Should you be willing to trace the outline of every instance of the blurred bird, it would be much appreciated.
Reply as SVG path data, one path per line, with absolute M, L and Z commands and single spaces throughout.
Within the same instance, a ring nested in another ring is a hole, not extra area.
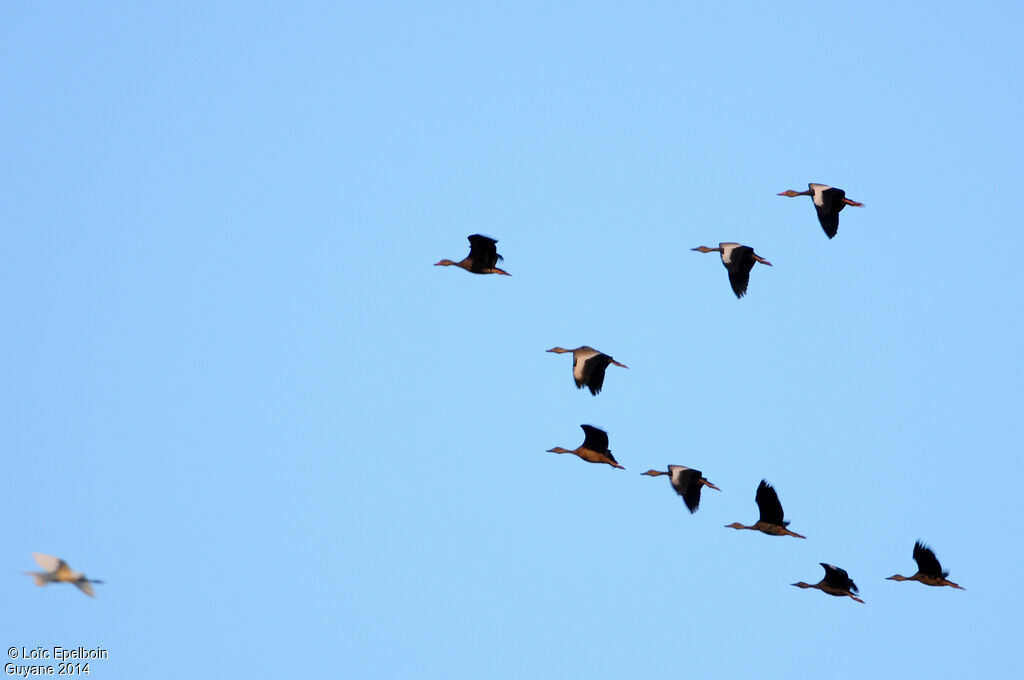
M 918 540 L 914 545 L 913 558 L 918 566 L 918 571 L 913 576 L 907 577 L 897 574 L 887 578 L 886 580 L 905 581 L 917 581 L 928 586 L 949 586 L 957 589 L 966 590 L 963 587 L 946 579 L 950 572 L 943 570 L 933 551 Z
M 588 462 L 595 463 L 603 463 L 619 469 L 626 469 L 618 464 L 608 447 L 608 437 L 606 432 L 590 425 L 580 425 L 585 434 L 585 442 L 575 450 L 569 450 L 559 447 L 552 448 L 547 451 L 562 454 L 563 453 L 571 453 Z
M 701 471 L 678 465 L 668 465 L 668 471 L 650 470 L 640 474 L 654 477 L 664 475 L 670 476 L 670 482 L 673 488 L 682 498 L 691 515 L 698 509 L 702 487 L 707 486 L 713 489 L 721 491 L 719 488 L 703 477 Z
M 819 563 L 825 570 L 825 576 L 819 583 L 811 585 L 802 581 L 791 585 L 804 589 L 811 588 L 818 589 L 828 594 L 839 597 L 847 596 L 859 603 L 865 602 L 854 594 L 859 592 L 856 585 L 845 570 L 830 564 Z
M 89 579 L 83 574 L 72 570 L 63 559 L 39 553 L 33 553 L 33 559 L 46 571 L 42 572 L 23 572 L 24 574 L 33 576 L 36 584 L 41 587 L 53 582 L 65 582 L 72 583 L 90 597 L 96 597 L 91 584 L 103 584 L 100 580 Z
M 479 234 L 475 234 L 468 237 L 471 246 L 469 255 L 458 263 L 448 259 L 443 259 L 435 264 L 435 266 L 456 266 L 476 274 L 498 274 L 511 276 L 508 272 L 496 267 L 497 261 L 504 259 L 496 251 L 497 240 Z
M 789 197 L 802 196 L 811 196 L 816 210 L 819 221 L 825 233 L 830 239 L 836 236 L 838 230 L 839 214 L 847 205 L 863 208 L 863 204 L 846 198 L 844 190 L 828 186 L 823 184 L 809 183 L 809 191 L 799 192 L 790 189 L 776 195 Z
M 737 522 L 725 526 L 728 528 L 756 530 L 769 535 L 778 536 L 792 536 L 803 539 L 807 537 L 790 531 L 787 527 L 791 523 L 784 520 L 784 513 L 776 492 L 774 488 L 762 479 L 756 491 L 755 500 L 759 508 L 760 519 L 753 526 L 746 526 Z
M 727 270 L 731 287 L 737 298 L 742 298 L 747 290 L 750 272 L 756 262 L 771 266 L 770 262 L 754 253 L 752 248 L 733 242 L 723 242 L 716 248 L 701 246 L 691 249 L 702 253 L 715 252 L 720 252 L 722 262 Z
M 573 375 L 576 386 L 581 389 L 585 386 L 589 388 L 591 393 L 596 396 L 602 390 L 606 368 L 610 363 L 624 368 L 628 367 L 609 356 L 588 346 L 582 346 L 571 350 L 557 347 L 545 351 L 559 354 L 572 352 L 573 356 Z

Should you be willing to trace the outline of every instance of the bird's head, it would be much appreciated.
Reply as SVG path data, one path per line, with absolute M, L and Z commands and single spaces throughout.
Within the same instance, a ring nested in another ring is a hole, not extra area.
M 571 350 L 564 349 L 564 348 L 556 346 L 548 350 L 545 352 L 558 353 L 558 354 L 570 352 Z
M 705 253 L 712 252 L 716 252 L 720 250 L 720 248 L 711 248 L 703 245 L 692 249 L 691 250 L 700 252 Z
M 546 451 L 548 452 L 552 452 L 560 454 L 565 453 L 572 453 L 574 452 L 568 450 L 561 447 L 555 447 Z
M 813 587 L 811 586 L 813 585 L 801 581 L 790 585 L 795 586 L 804 589 Z
M 744 529 L 749 528 L 744 525 L 738 522 L 734 522 L 734 523 L 727 525 L 725 525 L 725 528 L 742 529 Z
M 668 474 L 665 472 L 651 469 L 640 474 L 653 477 Z
M 448 259 L 443 259 L 438 262 L 435 263 L 434 266 L 451 266 L 455 264 L 456 263 Z
M 776 195 L 780 196 L 793 197 L 797 196 L 806 195 L 807 192 L 798 192 L 794 190 L 787 190 Z

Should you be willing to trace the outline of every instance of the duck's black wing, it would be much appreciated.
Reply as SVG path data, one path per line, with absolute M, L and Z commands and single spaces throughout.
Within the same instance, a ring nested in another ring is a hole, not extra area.
M 825 575 L 824 580 L 827 585 L 839 590 L 847 591 L 855 594 L 858 593 L 858 588 L 844 569 L 825 563 L 819 563 L 825 570 Z
M 697 510 L 699 506 L 702 487 L 702 474 L 699 470 L 687 469 L 679 473 L 678 480 L 678 485 L 673 485 L 675 489 L 682 497 L 685 505 L 692 514 Z
M 607 454 L 611 457 L 608 445 L 608 436 L 606 432 L 590 425 L 580 425 L 585 434 L 585 439 L 583 447 L 597 452 Z
M 602 390 L 606 369 L 613 358 L 603 353 L 596 353 L 583 361 L 582 372 L 582 383 L 588 387 L 592 394 L 596 396 Z
M 497 252 L 496 247 L 497 240 L 479 234 L 475 234 L 468 237 L 470 244 L 470 252 L 469 256 L 472 261 L 472 271 L 476 272 L 488 269 L 493 269 L 502 258 Z
M 752 248 L 745 246 L 740 246 L 732 249 L 730 260 L 726 265 L 731 286 L 737 298 L 742 298 L 747 291 L 749 280 L 749 275 L 756 261 L 753 256 L 754 252 Z
M 784 526 L 788 525 L 788 522 L 784 522 L 784 515 L 782 507 L 777 494 L 774 488 L 764 480 L 761 480 L 755 496 L 755 500 L 759 508 L 760 514 L 760 521 L 775 525 Z
M 836 188 L 829 188 L 821 192 L 821 205 L 814 203 L 819 221 L 825 233 L 830 239 L 836 236 L 838 230 L 839 218 L 839 213 L 845 206 L 843 200 L 845 196 L 844 190 Z
M 942 570 L 941 566 L 934 553 L 929 547 L 919 541 L 914 543 L 913 558 L 917 564 L 919 572 L 925 575 L 940 578 L 947 578 L 948 572 Z

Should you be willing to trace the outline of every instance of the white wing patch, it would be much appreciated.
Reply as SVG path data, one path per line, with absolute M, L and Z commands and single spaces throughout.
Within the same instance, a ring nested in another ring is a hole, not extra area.
M 732 261 L 732 252 L 742 244 L 731 242 L 726 242 L 724 243 L 720 243 L 721 253 L 721 257 L 723 264 L 730 264 Z
M 678 484 L 683 473 L 690 468 L 685 466 L 673 465 L 669 465 L 668 469 L 671 475 L 671 482 L 674 484 Z
M 817 206 L 823 206 L 824 204 L 823 195 L 824 191 L 833 188 L 828 185 L 812 183 L 809 183 L 809 187 L 813 193 L 812 197 L 813 203 Z
M 48 572 L 56 572 L 61 565 L 62 561 L 61 559 L 54 556 L 38 553 L 32 553 L 34 559 L 41 568 Z
M 584 369 L 584 365 L 587 361 L 601 353 L 588 346 L 583 346 L 573 351 L 574 359 L 574 363 L 573 370 L 576 381 L 581 383 L 583 381 Z

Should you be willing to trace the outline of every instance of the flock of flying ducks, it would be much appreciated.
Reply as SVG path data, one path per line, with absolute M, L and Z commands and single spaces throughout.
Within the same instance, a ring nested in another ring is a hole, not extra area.
M 753 248 L 734 242 L 722 242 L 716 249 L 704 245 L 691 249 L 703 253 L 718 252 L 728 273 L 730 286 L 738 299 L 747 293 L 750 273 L 756 263 L 771 266 L 769 261 L 755 253 Z M 555 346 L 547 352 L 573 354 L 573 376 L 577 389 L 588 388 L 595 397 L 603 388 L 606 370 L 609 365 L 629 368 L 608 355 L 588 346 L 567 349 Z M 830 240 L 838 233 L 839 214 L 846 206 L 863 207 L 862 203 L 846 198 L 844 190 L 811 182 L 807 191 L 788 190 L 777 194 L 786 197 L 811 196 L 821 227 Z M 754 495 L 759 511 L 758 521 L 749 526 L 736 522 L 725 526 L 739 530 L 755 530 L 771 536 L 790 536 L 802 539 L 807 537 L 789 530 L 778 494 L 771 484 L 762 479 Z M 475 274 L 511 275 L 496 265 L 504 258 L 497 252 L 496 239 L 478 234 L 469 236 L 470 254 L 459 262 L 442 259 L 434 266 L 456 266 Z M 722 491 L 704 477 L 701 471 L 679 465 L 669 465 L 667 471 L 651 469 L 641 474 L 653 477 L 667 475 L 672 486 L 691 514 L 698 509 L 703 486 Z M 547 452 L 573 454 L 585 461 L 625 469 L 610 452 L 608 434 L 595 426 L 583 424 L 584 442 L 575 449 L 553 448 Z M 944 571 L 932 550 L 919 541 L 914 545 L 913 556 L 919 570 L 911 577 L 896 574 L 886 580 L 914 581 L 931 586 L 947 586 L 963 590 L 961 586 L 948 580 L 948 571 Z M 838 597 L 848 597 L 859 603 L 865 602 L 857 596 L 858 588 L 845 569 L 820 562 L 825 571 L 824 578 L 814 585 L 801 581 L 791 585 L 804 589 L 813 588 Z
M 754 252 L 753 248 L 733 242 L 723 242 L 716 248 L 701 245 L 691 250 L 701 252 L 719 252 L 723 265 L 727 269 L 731 287 L 738 299 L 746 294 L 750 273 L 756 263 L 772 266 L 770 262 Z M 786 197 L 811 196 L 820 223 L 828 238 L 834 238 L 838 231 L 839 213 L 847 206 L 863 207 L 862 203 L 846 198 L 844 190 L 811 182 L 807 191 L 788 190 L 777 194 Z M 434 266 L 456 266 L 476 274 L 497 274 L 511 276 L 508 272 L 495 266 L 504 258 L 496 252 L 496 239 L 477 234 L 468 237 L 470 244 L 470 254 L 459 262 L 444 258 Z
M 568 349 L 556 346 L 547 352 L 573 354 L 573 376 L 577 389 L 587 388 L 595 396 L 602 392 L 607 366 L 612 365 L 629 368 L 608 355 L 587 346 Z M 750 273 L 756 263 L 772 266 L 770 262 L 755 253 L 753 248 L 733 242 L 721 242 L 717 248 L 701 246 L 692 249 L 703 253 L 718 252 L 727 271 L 731 288 L 738 299 L 746 295 Z M 777 195 L 789 197 L 810 196 L 825 234 L 831 239 L 837 235 L 839 214 L 846 206 L 864 207 L 861 203 L 846 198 L 844 190 L 810 182 L 808 191 L 787 190 Z M 771 536 L 790 536 L 802 539 L 807 537 L 789 530 L 777 492 L 767 481 L 761 480 L 754 495 L 760 517 L 750 527 L 737 522 L 725 526 L 739 530 L 755 530 Z M 457 262 L 444 258 L 434 266 L 456 266 L 475 274 L 511 275 L 496 265 L 503 259 L 497 252 L 495 239 L 475 233 L 469 237 L 470 255 Z M 672 487 L 681 498 L 691 514 L 698 509 L 703 486 L 722 491 L 704 477 L 701 471 L 679 465 L 669 465 L 667 471 L 651 469 L 641 474 L 653 477 L 668 476 Z M 90 597 L 95 596 L 92 584 L 102 583 L 73 570 L 61 558 L 34 552 L 33 557 L 44 572 L 23 572 L 33 576 L 36 584 L 42 586 L 57 582 L 72 583 Z M 590 463 L 606 464 L 618 469 L 625 469 L 611 454 L 607 432 L 596 427 L 583 424 L 584 441 L 577 449 L 553 448 L 547 452 L 573 454 Z M 913 556 L 919 570 L 911 577 L 896 574 L 886 580 L 914 581 L 931 586 L 946 586 L 963 590 L 961 586 L 948 580 L 948 571 L 944 571 L 932 550 L 919 541 L 914 545 Z M 814 585 L 801 581 L 791 585 L 801 588 L 813 588 L 838 597 L 848 597 L 859 603 L 865 602 L 857 596 L 858 588 L 845 570 L 823 562 L 824 578 Z

